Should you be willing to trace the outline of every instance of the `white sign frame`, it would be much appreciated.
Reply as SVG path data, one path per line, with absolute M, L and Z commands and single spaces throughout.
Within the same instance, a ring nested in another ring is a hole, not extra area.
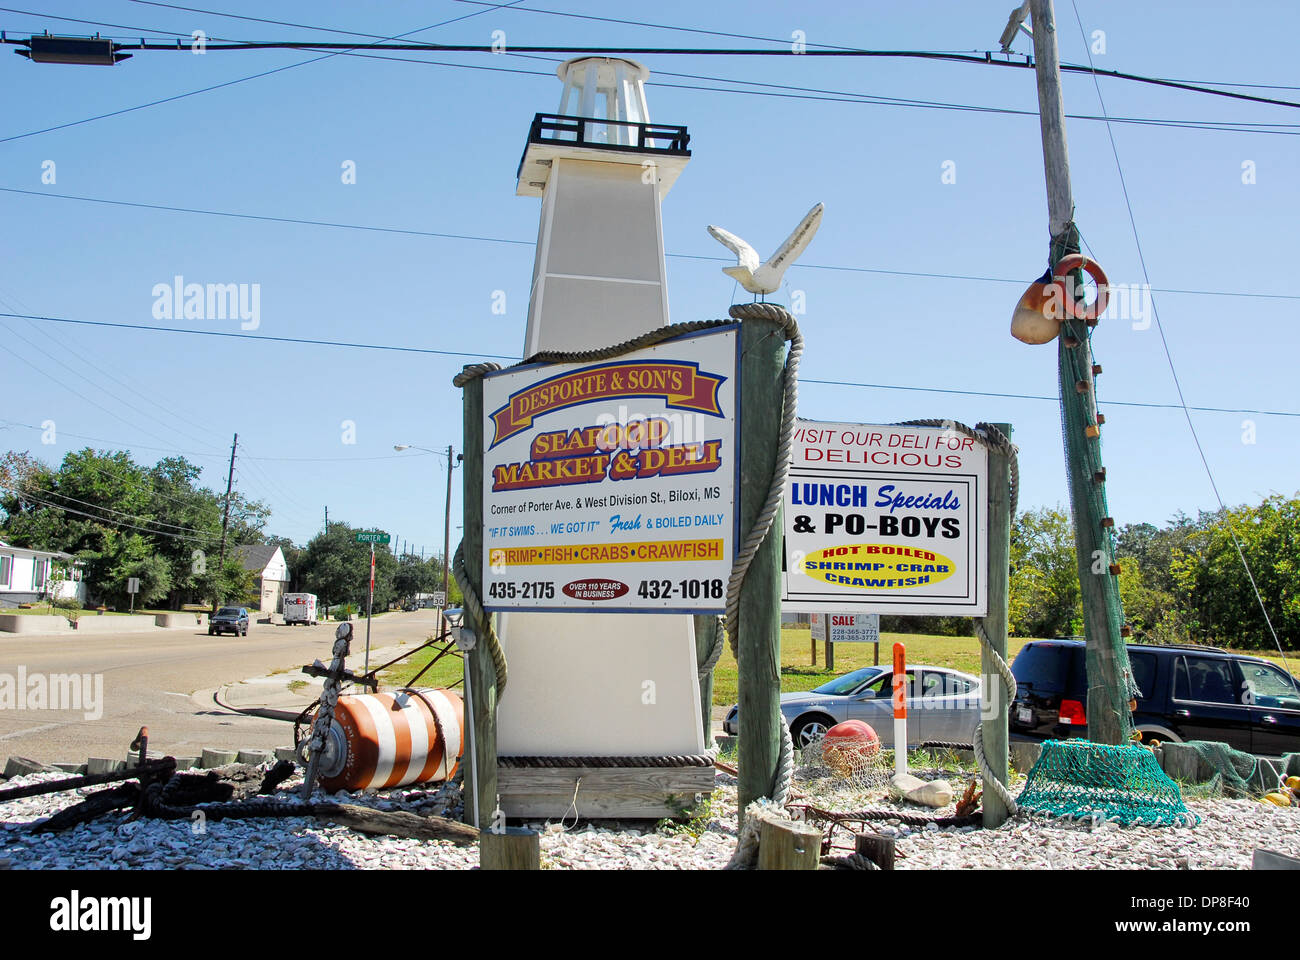
M 796 425 L 784 510 L 783 610 L 818 614 L 828 609 L 909 615 L 985 616 L 988 602 L 987 486 L 988 450 L 982 443 L 952 428 L 799 420 Z M 860 529 L 848 533 L 851 515 Z
M 595 363 L 531 364 L 488 373 L 484 378 L 483 551 L 483 605 L 489 611 L 705 614 L 725 611 L 725 593 L 739 536 L 739 324 L 726 324 Z M 570 463 L 572 475 L 552 482 L 562 463 Z M 561 387 L 583 398 L 566 400 Z

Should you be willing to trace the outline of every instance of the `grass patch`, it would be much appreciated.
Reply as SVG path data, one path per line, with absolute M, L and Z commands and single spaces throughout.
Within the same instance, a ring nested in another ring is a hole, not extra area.
M 684 809 L 683 813 L 690 812 L 690 818 L 684 821 L 680 821 L 669 818 L 662 819 L 655 824 L 655 832 L 666 835 L 677 835 L 688 836 L 697 842 L 707 828 L 722 802 L 723 790 L 718 788 L 692 808 Z
M 818 642 L 817 665 L 812 665 L 810 632 L 806 629 L 788 628 L 782 630 L 781 653 L 781 688 L 783 692 L 807 691 L 855 669 L 873 664 L 873 644 L 838 644 L 835 648 L 835 668 L 827 671 L 824 661 L 824 646 Z M 980 652 L 978 640 L 973 637 L 954 637 L 910 634 L 883 633 L 880 653 L 882 665 L 891 663 L 893 642 L 906 643 L 909 662 L 948 667 L 976 675 L 980 674 Z M 715 670 L 713 694 L 713 705 L 729 706 L 738 700 L 738 674 L 736 660 L 727 644 Z M 1013 658 L 1028 639 L 1012 638 L 1009 642 L 1009 658 Z
M 296 679 L 288 683 L 287 687 L 290 692 L 296 693 L 309 685 L 306 680 Z
M 379 679 L 383 686 L 397 688 L 409 685 L 412 677 L 433 660 L 439 652 L 437 648 L 430 647 L 422 650 L 405 660 L 401 661 L 380 674 Z M 441 658 L 431 669 L 418 679 L 418 684 L 422 687 L 448 687 L 463 678 L 463 669 L 462 660 L 452 652 Z
M 781 644 L 781 692 L 807 691 L 853 670 L 873 664 L 873 645 L 860 643 L 839 644 L 835 646 L 835 668 L 827 671 L 824 661 L 824 644 L 817 642 L 817 666 L 812 665 L 810 631 L 805 628 L 783 628 Z M 977 638 L 912 634 L 882 633 L 880 656 L 882 665 L 888 666 L 892 659 L 892 644 L 900 641 L 906 645 L 908 662 L 951 668 L 978 676 L 980 672 L 980 648 Z M 727 643 L 714 672 L 713 702 L 714 706 L 730 706 L 738 700 L 738 677 L 736 660 Z M 1017 653 L 1032 638 L 1008 638 L 1008 662 L 1013 661 Z M 1260 651 L 1230 650 L 1241 655 L 1262 657 L 1283 665 L 1279 654 Z M 1291 658 L 1300 670 L 1300 653 L 1292 653 Z

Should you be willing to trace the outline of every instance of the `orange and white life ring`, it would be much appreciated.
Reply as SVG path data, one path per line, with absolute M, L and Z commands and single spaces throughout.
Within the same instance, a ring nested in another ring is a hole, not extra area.
M 1086 321 L 1096 321 L 1104 312 L 1109 300 L 1109 284 L 1105 273 L 1097 262 L 1080 254 L 1071 254 L 1062 258 L 1054 267 L 1052 281 L 1060 289 L 1063 308 L 1070 317 Z M 1090 305 L 1086 305 L 1081 301 L 1075 301 L 1067 285 L 1067 277 L 1073 270 L 1082 270 L 1092 276 L 1097 288 L 1097 299 Z

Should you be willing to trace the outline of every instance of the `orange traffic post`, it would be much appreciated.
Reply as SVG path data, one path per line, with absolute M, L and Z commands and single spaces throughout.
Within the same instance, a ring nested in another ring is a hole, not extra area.
M 893 646 L 893 663 L 892 696 L 894 723 L 895 772 L 899 775 L 907 773 L 907 709 L 905 644 L 897 641 Z

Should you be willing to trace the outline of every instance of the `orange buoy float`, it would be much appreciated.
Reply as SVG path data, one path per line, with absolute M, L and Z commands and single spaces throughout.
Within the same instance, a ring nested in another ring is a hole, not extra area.
M 1062 292 L 1063 308 L 1071 318 L 1088 321 L 1097 320 L 1105 311 L 1109 296 L 1109 284 L 1105 273 L 1097 262 L 1080 254 L 1071 254 L 1062 258 L 1053 270 L 1053 282 Z M 1085 306 L 1082 301 L 1076 301 L 1073 296 L 1068 295 L 1067 275 L 1075 270 L 1082 270 L 1092 276 L 1097 288 L 1097 297 L 1093 304 Z
M 1051 282 L 1050 273 L 1045 273 L 1042 277 L 1030 284 L 1019 300 L 1013 312 L 1011 332 L 1014 337 L 1022 342 L 1033 345 L 1045 344 L 1056 338 L 1061 323 L 1065 318 L 1062 312 L 1061 289 Z
M 463 701 L 457 694 L 445 689 L 404 689 L 393 692 L 340 696 L 319 765 L 321 787 L 329 791 L 390 788 L 414 783 L 439 782 L 452 778 L 459 769 L 465 745 Z
M 822 742 L 822 755 L 828 767 L 838 776 L 846 777 L 852 774 L 859 761 L 872 759 L 880 753 L 880 743 L 877 734 L 869 724 L 859 720 L 848 720 L 836 724 L 827 731 Z

